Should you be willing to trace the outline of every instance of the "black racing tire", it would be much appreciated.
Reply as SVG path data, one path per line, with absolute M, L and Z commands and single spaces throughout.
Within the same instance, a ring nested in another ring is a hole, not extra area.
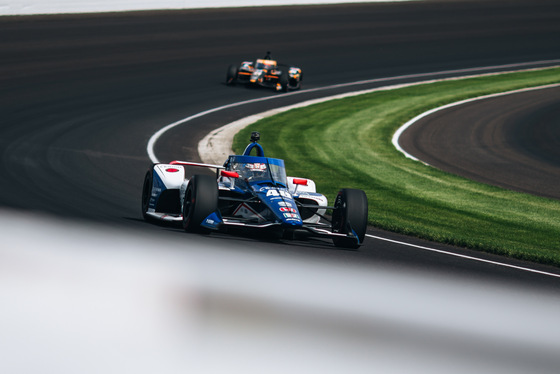
M 281 86 L 282 91 L 284 92 L 288 92 L 289 88 L 289 69 L 284 69 L 283 71 L 282 69 L 282 74 L 280 75 L 279 82 Z
M 184 230 L 188 232 L 207 233 L 208 230 L 200 226 L 203 220 L 209 215 L 218 210 L 218 188 L 216 178 L 208 175 L 194 175 L 188 184 L 183 203 L 183 218 L 182 222 Z
M 356 189 L 342 189 L 339 192 L 335 201 L 332 219 L 332 230 L 336 233 L 348 234 L 353 230 L 359 239 L 359 243 L 363 243 L 367 229 L 368 209 L 368 204 L 367 197 L 364 191 Z M 360 245 L 353 238 L 333 237 L 333 244 L 338 247 L 357 249 Z
M 300 90 L 302 86 L 301 80 L 302 82 L 303 78 L 303 73 L 301 73 L 299 79 L 295 80 L 294 78 L 295 84 L 294 86 L 293 84 L 293 89 L 296 90 Z
M 147 172 L 145 176 L 143 185 L 141 205 L 142 213 L 144 220 L 149 221 L 153 220 L 147 213 L 149 207 L 149 203 L 153 184 L 153 166 Z
M 238 67 L 235 65 L 230 65 L 228 68 L 226 78 L 226 84 L 229 85 L 235 85 L 237 81 L 238 71 Z

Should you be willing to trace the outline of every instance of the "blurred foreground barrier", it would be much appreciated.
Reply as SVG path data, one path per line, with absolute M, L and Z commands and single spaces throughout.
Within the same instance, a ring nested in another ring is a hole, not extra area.
M 559 295 L 532 289 L 514 289 L 507 286 L 371 266 L 344 265 L 300 256 L 266 254 L 266 243 L 257 251 L 244 250 L 247 240 L 206 237 L 146 226 L 146 231 L 130 231 L 99 226 L 84 226 L 48 217 L 3 211 L 0 217 L 2 240 L 0 256 L 0 373 L 37 373 L 46 370 L 53 373 L 341 373 L 554 373 L 560 365 Z

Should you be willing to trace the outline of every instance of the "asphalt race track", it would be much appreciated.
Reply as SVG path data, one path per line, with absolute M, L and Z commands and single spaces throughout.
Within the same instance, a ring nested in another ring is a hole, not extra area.
M 490 1 L 428 2 L 210 10 L 173 11 L 51 16 L 1 17 L 0 62 L 0 147 L 2 154 L 0 186 L 0 207 L 49 214 L 72 219 L 150 231 L 155 235 L 187 235 L 181 232 L 141 221 L 140 198 L 143 176 L 150 163 L 145 147 L 150 136 L 165 125 L 215 107 L 256 98 L 274 97 L 264 102 L 236 107 L 194 120 L 166 134 L 155 146 L 159 160 L 198 160 L 197 143 L 208 131 L 247 115 L 317 97 L 390 84 L 464 74 L 475 68 L 560 59 L 560 5 L 556 0 Z M 344 261 L 373 262 L 405 269 L 411 268 L 558 288 L 557 278 L 369 238 L 360 251 L 339 251 L 328 242 L 317 240 L 288 243 L 271 243 L 211 234 L 219 244 L 235 239 L 271 251 L 302 253 Z M 279 61 L 298 65 L 304 69 L 304 90 L 292 96 L 261 90 L 224 86 L 227 65 L 263 55 L 269 49 Z M 558 131 L 545 125 L 529 137 L 523 135 L 528 129 L 518 126 L 509 159 L 515 163 L 527 149 L 535 149 L 551 131 Z M 442 250 L 503 262 L 499 257 L 419 241 L 372 229 L 370 234 Z M 544 106 L 530 106 L 521 114 L 529 118 L 559 118 L 554 99 Z M 547 164 L 556 156 L 556 164 L 547 166 L 558 168 L 558 146 L 551 145 L 537 157 Z M 305 92 L 325 86 L 374 79 L 381 79 L 356 86 Z M 489 163 L 486 169 L 471 168 L 483 177 L 502 169 L 501 162 Z M 442 135 L 452 145 L 454 135 L 465 137 L 460 131 Z M 505 118 L 486 107 L 481 115 Z M 482 138 L 491 143 L 501 140 L 496 136 Z M 511 264 L 536 267 L 527 263 L 507 260 Z M 505 68 L 471 71 L 509 70 Z M 540 266 L 542 271 L 558 271 Z M 544 62 L 526 66 L 545 66 Z
M 462 105 L 425 117 L 403 132 L 400 139 L 400 144 L 408 153 L 437 168 L 485 183 L 550 198 L 560 199 L 560 125 L 560 88 L 556 87 L 475 101 Z

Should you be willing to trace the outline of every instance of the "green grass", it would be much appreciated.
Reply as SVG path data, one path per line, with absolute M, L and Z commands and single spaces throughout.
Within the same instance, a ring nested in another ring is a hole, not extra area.
M 318 191 L 324 193 L 331 203 L 338 190 L 343 187 L 360 188 L 367 193 L 369 204 L 369 224 L 384 229 L 431 240 L 480 250 L 521 259 L 560 266 L 560 201 L 519 193 L 482 184 L 449 174 L 406 158 L 390 143 L 394 132 L 403 124 L 417 115 L 438 106 L 476 96 L 522 88 L 560 82 L 560 68 L 535 71 L 505 74 L 425 84 L 331 101 L 289 111 L 254 123 L 237 134 L 234 140 L 234 150 L 241 153 L 249 140 L 251 131 L 259 131 L 266 156 L 284 158 L 289 175 L 312 178 L 316 183 Z

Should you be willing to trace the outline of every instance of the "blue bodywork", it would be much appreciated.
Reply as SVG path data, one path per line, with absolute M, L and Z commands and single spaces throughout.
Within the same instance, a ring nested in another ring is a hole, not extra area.
M 251 212 L 254 218 L 246 222 L 258 225 L 278 224 L 285 227 L 297 228 L 302 226 L 303 222 L 294 199 L 288 189 L 284 161 L 280 159 L 270 158 L 261 156 L 231 155 L 225 165 L 225 170 L 239 173 L 239 178 L 223 178 L 220 185 L 227 188 L 231 194 L 246 201 L 238 204 L 238 209 L 245 209 Z M 201 224 L 206 227 L 217 229 L 223 221 L 220 214 L 212 214 Z
M 228 216 L 243 218 L 246 224 L 257 226 L 279 225 L 288 228 L 298 228 L 302 226 L 303 222 L 295 201 L 288 189 L 284 160 L 264 157 L 264 152 L 260 144 L 253 142 L 246 149 L 243 155 L 233 155 L 229 157 L 224 166 L 226 171 L 236 172 L 239 178 L 221 178 L 220 187 L 228 189 L 228 195 L 237 197 L 241 200 Z M 221 212 L 215 212 L 208 217 L 201 223 L 204 227 L 218 229 L 224 223 Z M 242 208 L 246 214 L 244 218 L 241 214 L 236 215 Z M 253 149 L 257 152 L 257 156 L 249 155 Z M 247 214 L 253 218 L 247 218 Z

